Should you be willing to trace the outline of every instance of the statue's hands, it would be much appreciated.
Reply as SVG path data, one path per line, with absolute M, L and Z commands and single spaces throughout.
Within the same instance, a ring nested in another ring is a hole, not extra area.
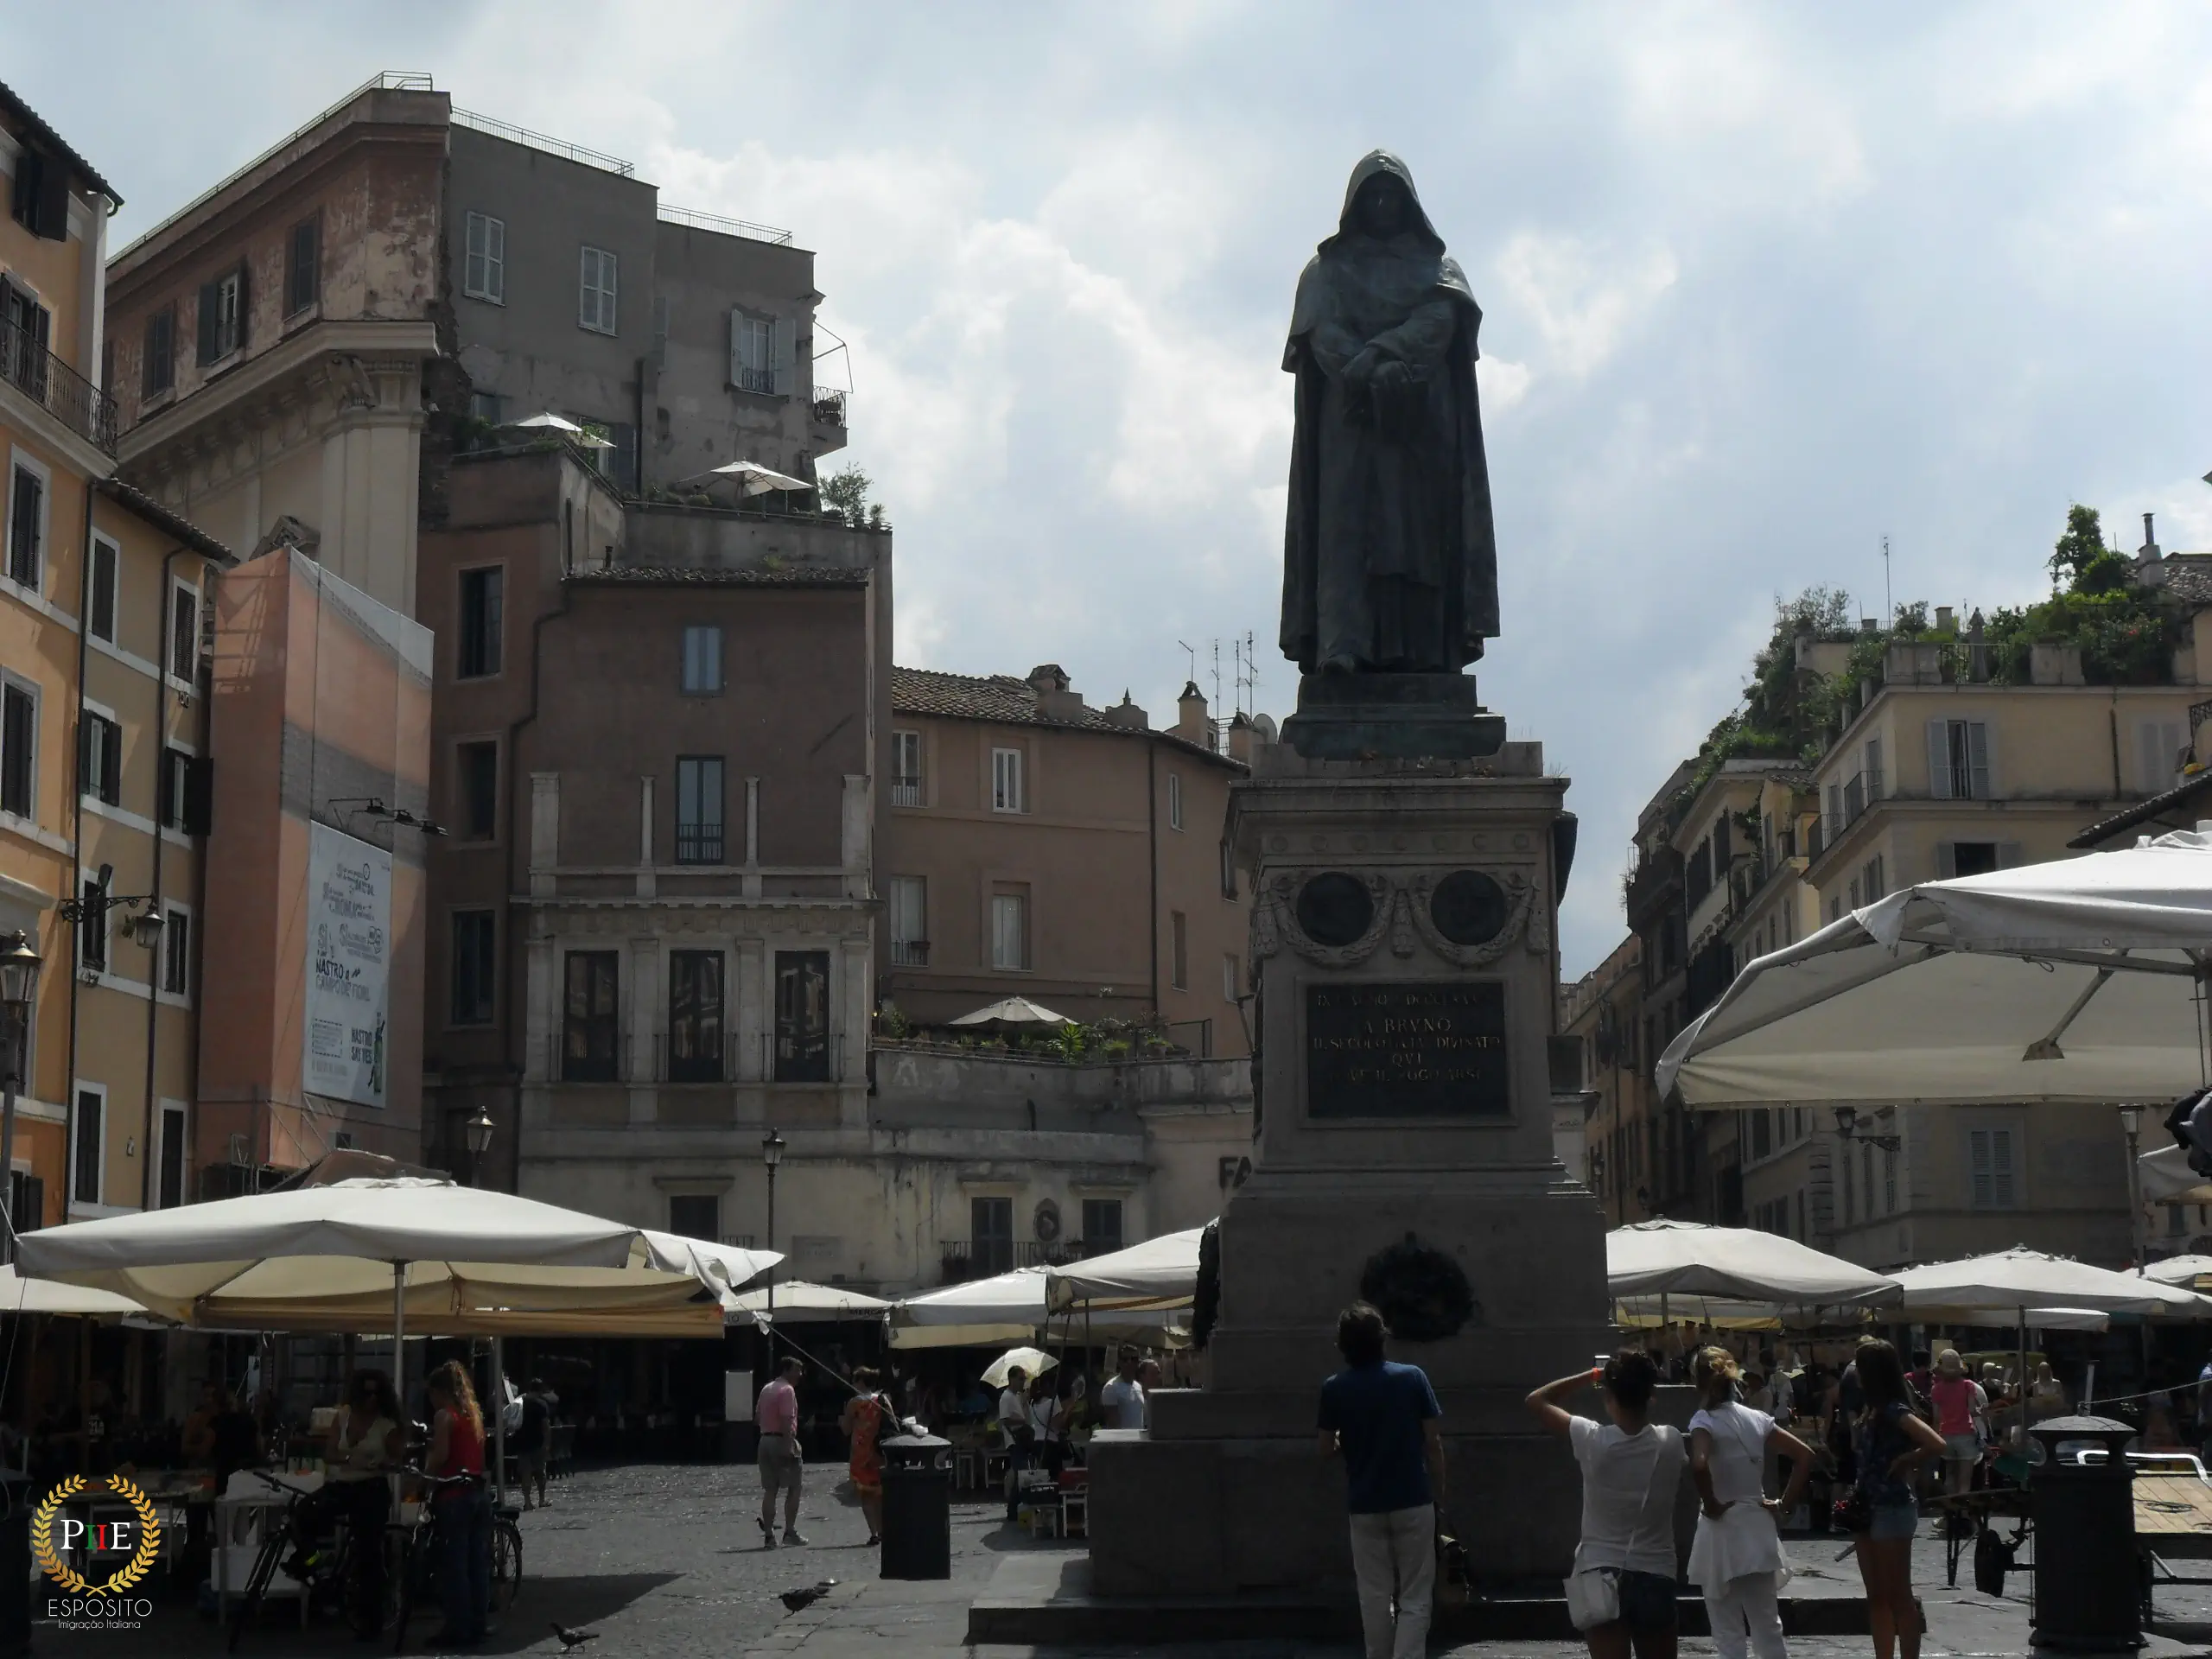
M 1382 359 L 1372 370 L 1370 378 L 1370 386 L 1376 391 L 1396 391 L 1407 385 L 1411 378 L 1409 367 L 1403 362 L 1394 358 Z
M 1370 346 L 1358 352 L 1345 365 L 1343 378 L 1348 385 L 1358 389 L 1365 389 L 1370 384 L 1382 361 L 1381 355 Z

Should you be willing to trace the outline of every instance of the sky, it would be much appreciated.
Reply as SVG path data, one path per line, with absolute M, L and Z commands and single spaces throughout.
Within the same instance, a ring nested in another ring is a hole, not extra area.
M 128 239 L 381 70 L 427 70 L 458 105 L 632 160 L 669 204 L 785 226 L 817 253 L 821 321 L 850 346 L 819 378 L 853 387 L 850 448 L 896 526 L 897 660 L 914 667 L 1016 674 L 1056 661 L 1096 704 L 1129 692 L 1165 725 L 1186 675 L 1236 702 L 1233 641 L 1256 640 L 1256 708 L 1287 714 L 1297 677 L 1274 645 L 1292 395 L 1280 358 L 1297 272 L 1336 220 L 1350 168 L 1371 147 L 1400 153 L 1484 309 L 1479 371 L 1498 533 L 1503 632 L 1478 670 L 1484 700 L 1571 779 L 1582 849 L 1561 914 L 1565 973 L 1586 972 L 1623 937 L 1619 882 L 1637 810 L 1738 696 L 1777 599 L 1824 583 L 1875 616 L 1894 598 L 1986 607 L 2035 599 L 2070 501 L 2096 505 L 2131 550 L 2151 511 L 2166 550 L 2211 550 L 2212 10 L 2188 6 L 1906 5 L 1117 3 L 1114 6 L 833 3 L 143 5 L 87 3 L 0 13 L 0 70 L 126 197 L 111 245 Z

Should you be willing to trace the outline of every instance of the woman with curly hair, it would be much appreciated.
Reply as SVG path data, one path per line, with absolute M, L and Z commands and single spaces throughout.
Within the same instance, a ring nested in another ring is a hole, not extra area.
M 1777 1603 L 1779 1573 L 1785 1568 L 1777 1516 L 1795 1508 L 1812 1472 L 1815 1452 L 1767 1414 L 1738 1401 L 1739 1364 L 1726 1348 L 1700 1349 L 1693 1360 L 1693 1378 L 1702 1402 L 1689 1423 L 1690 1469 L 1702 1503 L 1687 1575 L 1702 1589 L 1716 1649 L 1722 1659 L 1744 1659 L 1748 1650 L 1764 1659 L 1786 1659 L 1787 1648 Z M 1779 1500 L 1764 1495 L 1764 1454 L 1770 1448 L 1790 1460 L 1790 1478 Z
M 440 1549 L 439 1585 L 445 1624 L 435 1640 L 438 1645 L 468 1646 L 481 1641 L 488 1632 L 492 1544 L 492 1503 L 484 1484 L 484 1420 L 466 1368 L 450 1360 L 432 1371 L 426 1385 L 434 1413 L 430 1446 L 424 1465 L 429 1474 L 442 1478 L 465 1478 L 465 1483 L 435 1489 L 433 1503 Z

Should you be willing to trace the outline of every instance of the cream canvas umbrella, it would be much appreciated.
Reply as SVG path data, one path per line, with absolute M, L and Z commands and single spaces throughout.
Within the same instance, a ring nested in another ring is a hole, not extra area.
M 2026 1332 L 2037 1312 L 2048 1310 L 2056 1320 L 2074 1311 L 2099 1314 L 2130 1313 L 2199 1319 L 2212 1315 L 2212 1300 L 2133 1274 L 2113 1271 L 2071 1259 L 2018 1247 L 1986 1255 L 1902 1268 L 1894 1274 L 1903 1293 L 1902 1311 L 1921 1323 L 2001 1323 L 2008 1317 L 2018 1324 L 2021 1375 L 2025 1377 Z
M 1205 1230 L 1200 1228 L 1161 1236 L 1129 1248 L 1046 1269 L 1046 1305 L 1053 1313 L 1084 1308 L 1095 1312 L 1108 1310 L 1163 1310 L 1189 1306 L 1194 1299 L 1198 1271 L 1199 1242 Z
M 1760 1230 L 1718 1227 L 1662 1218 L 1618 1228 L 1606 1235 L 1608 1289 L 1614 1300 L 1643 1296 L 1683 1294 L 1737 1301 L 1803 1306 L 1892 1304 L 1900 1297 L 1897 1280 L 1851 1262 L 1812 1249 L 1796 1241 Z
M 102 1290 L 19 1275 L 12 1264 L 0 1263 L 0 1313 L 24 1313 L 92 1318 L 105 1320 L 150 1318 L 148 1309 L 128 1298 Z
M 987 1346 L 1033 1341 L 1051 1319 L 1046 1305 L 1046 1268 L 1020 1268 L 992 1278 L 955 1284 L 894 1301 L 887 1316 L 889 1346 L 898 1349 L 953 1346 Z M 1100 1340 L 1145 1342 L 1156 1346 L 1177 1346 L 1185 1338 L 1170 1325 L 1165 1313 L 1114 1313 L 1088 1321 L 1089 1334 Z
M 2161 1284 L 2199 1292 L 2212 1288 L 2212 1256 L 2199 1255 L 2183 1255 L 2150 1262 L 2141 1271 L 2143 1277 Z
M 716 478 L 728 479 L 738 484 L 741 494 L 747 497 L 775 491 L 802 492 L 812 490 L 815 485 L 752 461 L 737 461 L 709 470 L 683 481 L 691 482 Z
M 567 437 L 582 447 L 602 448 L 614 448 L 613 441 L 589 431 L 582 426 L 551 412 L 545 412 L 503 424 L 506 427 L 518 429 L 553 431 Z
M 986 1029 L 1011 1033 L 1033 1032 L 1059 1027 L 1073 1023 L 1068 1017 L 1017 995 L 1001 1000 L 947 1022 L 953 1027 L 967 1029 Z
M 1009 1382 L 1011 1370 L 1019 1367 L 1031 1382 L 1046 1371 L 1057 1368 L 1058 1361 L 1038 1348 L 1016 1345 L 1000 1355 L 982 1374 L 981 1381 L 990 1387 L 1004 1389 Z
M 725 1323 L 734 1325 L 772 1322 L 777 1325 L 879 1319 L 890 1307 L 892 1303 L 841 1286 L 825 1286 L 802 1281 L 780 1280 L 773 1286 L 773 1310 L 769 1307 L 769 1293 L 765 1287 L 736 1294 L 724 1302 Z

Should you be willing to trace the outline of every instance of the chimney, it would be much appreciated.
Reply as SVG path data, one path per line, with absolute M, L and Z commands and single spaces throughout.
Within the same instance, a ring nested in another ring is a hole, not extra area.
M 1226 738 L 1228 753 L 1233 759 L 1249 766 L 1252 762 L 1255 735 L 1252 721 L 1243 710 L 1238 710 L 1230 721 Z
M 2158 562 L 2162 556 L 2162 552 L 2155 539 L 2153 525 L 2155 518 L 2152 512 L 2145 512 L 2143 515 L 2145 541 L 2138 554 L 2139 562 L 2147 563 Z
M 1058 664 L 1045 664 L 1033 668 L 1026 680 L 1034 694 L 1039 714 L 1046 718 L 1066 721 L 1080 721 L 1086 709 L 1082 696 L 1071 689 L 1069 677 Z
M 1953 607 L 1947 606 L 1936 607 L 1935 615 L 1936 630 L 1943 632 L 1953 631 L 1955 625 L 1955 612 Z
M 1145 710 L 1134 703 L 1126 687 L 1121 702 L 1100 711 L 1103 718 L 1116 726 L 1136 730 L 1149 729 L 1148 715 Z
M 1862 634 L 1872 636 L 1878 633 L 1881 628 L 1878 618 L 1865 617 L 1860 620 L 1860 631 Z
M 1178 700 L 1178 717 L 1176 734 L 1191 742 L 1210 749 L 1213 747 L 1211 728 L 1207 714 L 1206 700 L 1194 682 L 1187 682 Z

